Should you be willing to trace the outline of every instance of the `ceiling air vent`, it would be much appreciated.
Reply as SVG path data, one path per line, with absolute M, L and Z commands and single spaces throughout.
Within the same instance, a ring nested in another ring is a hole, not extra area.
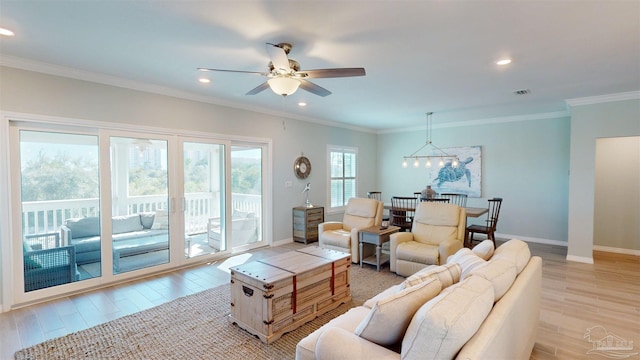
M 532 90 L 526 89 L 520 89 L 522 90 L 517 90 L 513 92 L 514 94 L 519 95 L 526 95 L 532 92 L 530 91 Z

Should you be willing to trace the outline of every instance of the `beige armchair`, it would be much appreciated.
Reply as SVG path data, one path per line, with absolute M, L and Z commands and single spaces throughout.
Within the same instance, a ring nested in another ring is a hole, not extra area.
M 375 199 L 365 198 L 352 198 L 348 201 L 342 222 L 332 221 L 319 224 L 318 229 L 320 247 L 350 253 L 352 256 L 352 262 L 359 263 L 359 253 L 358 230 L 374 226 L 380 226 L 382 221 L 383 207 L 383 203 Z
M 440 265 L 445 263 L 447 258 L 463 247 L 466 222 L 466 211 L 464 207 L 460 207 L 454 204 L 431 202 L 420 202 L 416 210 L 412 226 L 411 232 L 401 232 L 390 235 L 390 271 L 402 276 L 409 276 L 429 265 Z

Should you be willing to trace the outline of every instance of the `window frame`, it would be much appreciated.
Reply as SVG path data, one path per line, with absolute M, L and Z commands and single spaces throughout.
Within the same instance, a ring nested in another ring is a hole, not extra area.
M 341 179 L 343 184 L 343 197 L 344 197 L 344 188 L 345 180 L 353 180 L 355 188 L 353 194 L 357 197 L 358 183 L 358 176 L 359 172 L 358 167 L 359 160 L 358 159 L 358 148 L 354 147 L 335 145 L 327 145 L 327 198 L 326 203 L 328 204 L 325 211 L 328 213 L 334 213 L 343 212 L 345 209 L 349 198 L 344 198 L 342 200 L 344 205 L 333 207 L 331 202 L 332 196 L 332 180 Z M 332 166 L 331 161 L 333 153 L 341 153 L 343 160 L 345 153 L 354 154 L 356 163 L 354 176 L 345 176 L 344 167 L 344 160 L 343 163 L 343 169 L 342 176 L 336 177 L 332 176 Z

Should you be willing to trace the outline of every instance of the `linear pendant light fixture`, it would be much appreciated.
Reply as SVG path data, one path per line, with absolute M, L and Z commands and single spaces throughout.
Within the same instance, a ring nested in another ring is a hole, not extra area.
M 428 112 L 426 115 L 426 141 L 424 145 L 410 155 L 403 157 L 402 167 L 406 169 L 408 165 L 407 160 L 414 160 L 413 166 L 417 168 L 421 165 L 419 159 L 426 159 L 425 167 L 431 167 L 433 158 L 438 162 L 439 167 L 445 166 L 445 162 L 450 160 L 453 167 L 457 167 L 459 163 L 458 155 L 450 155 L 440 148 L 434 145 L 431 140 L 431 135 L 432 121 L 431 119 L 433 112 Z M 418 155 L 419 152 L 426 148 L 430 148 L 431 150 L 428 155 Z

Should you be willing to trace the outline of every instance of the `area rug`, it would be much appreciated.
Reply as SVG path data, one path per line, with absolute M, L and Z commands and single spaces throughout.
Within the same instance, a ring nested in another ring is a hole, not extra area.
M 271 359 L 293 359 L 295 355 L 295 345 L 303 338 L 333 318 L 362 303 L 372 296 L 393 285 L 400 283 L 405 278 L 399 277 L 385 269 L 379 273 L 371 268 L 363 268 L 353 265 L 351 269 L 351 281 L 352 301 L 342 305 L 295 330 L 286 334 L 270 345 L 264 344 L 257 338 L 227 320 L 230 313 L 230 302 L 229 285 L 224 285 L 195 294 L 183 297 L 150 309 L 133 314 L 84 330 L 44 342 L 16 352 L 15 360 L 58 359 L 222 359 L 226 360 Z

